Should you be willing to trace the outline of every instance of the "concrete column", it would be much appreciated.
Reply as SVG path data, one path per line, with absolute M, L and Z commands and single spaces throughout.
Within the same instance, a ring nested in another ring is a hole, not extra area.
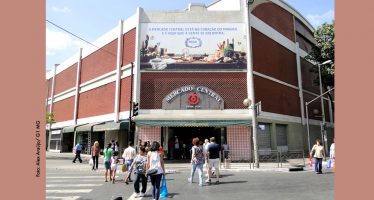
M 302 125 L 305 125 L 305 118 L 304 103 L 303 92 L 302 81 L 301 68 L 300 57 L 299 48 L 299 44 L 297 41 L 295 45 L 296 59 L 297 67 L 298 83 L 299 93 L 300 107 L 301 113 Z
M 114 119 L 115 122 L 118 122 L 119 118 L 119 114 L 120 96 L 121 80 L 121 76 L 122 58 L 122 50 L 123 26 L 123 20 L 120 20 L 119 23 L 118 28 L 119 26 L 119 33 L 117 42 L 117 53 L 116 72 L 116 81 L 115 96 L 114 115 L 115 116 Z
M 53 109 L 54 96 L 55 90 L 55 81 L 57 66 L 58 66 L 57 63 L 54 67 L 52 82 L 51 96 L 50 99 L 51 97 L 51 102 L 49 110 L 50 113 L 52 113 Z M 49 124 L 49 136 L 48 147 L 48 151 L 50 150 L 50 146 L 51 134 L 52 124 Z
M 134 102 L 138 102 L 139 104 L 139 109 L 141 105 L 140 104 L 140 45 L 140 35 L 141 15 L 143 11 L 143 9 L 139 7 L 137 9 L 137 19 L 136 34 L 135 53 L 134 72 L 133 70 L 134 76 L 134 84 L 133 93 L 134 91 L 133 100 Z

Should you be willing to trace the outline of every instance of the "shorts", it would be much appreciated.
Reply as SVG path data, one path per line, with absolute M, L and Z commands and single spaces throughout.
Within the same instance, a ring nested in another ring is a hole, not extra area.
M 116 170 L 117 168 L 117 164 L 111 164 L 111 170 Z
M 220 161 L 218 157 L 217 159 L 209 159 L 209 168 L 210 168 L 214 167 L 215 169 L 219 169 L 220 165 Z
M 110 170 L 111 166 L 111 165 L 110 161 L 106 161 L 104 162 L 105 168 L 106 170 Z

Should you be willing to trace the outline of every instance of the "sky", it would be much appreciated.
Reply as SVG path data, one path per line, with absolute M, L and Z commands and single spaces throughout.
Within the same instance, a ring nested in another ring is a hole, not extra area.
M 216 1 L 214 0 L 122 0 L 46 0 L 46 20 L 50 21 L 78 36 L 90 42 L 94 41 L 107 32 L 117 26 L 120 19 L 126 19 L 136 13 L 137 7 L 141 7 L 145 10 L 159 11 L 168 10 L 182 10 L 188 7 L 188 3 L 202 3 L 209 4 Z M 46 21 L 46 71 L 51 70 L 55 64 L 61 63 L 78 52 L 79 48 L 88 45 L 85 42 L 67 33 L 51 24 Z M 331 22 L 334 18 L 334 0 L 283 0 L 300 12 L 315 28 L 325 22 Z

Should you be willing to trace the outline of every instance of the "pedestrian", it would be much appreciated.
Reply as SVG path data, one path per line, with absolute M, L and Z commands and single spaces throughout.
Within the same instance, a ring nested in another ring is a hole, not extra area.
M 115 151 L 114 151 L 111 158 L 111 179 L 113 184 L 115 183 L 115 179 L 116 173 L 117 165 L 119 161 L 118 160 L 118 150 L 117 152 Z
M 82 149 L 82 145 L 78 142 L 74 149 L 75 151 L 75 157 L 72 162 L 75 163 L 76 159 L 78 159 L 81 164 L 82 162 L 82 160 L 80 156 Z
M 313 147 L 311 153 L 311 154 L 314 158 L 315 166 L 315 173 L 318 174 L 322 174 L 322 159 L 324 155 L 322 143 L 320 138 L 316 139 L 316 143 Z
M 106 149 L 104 151 L 104 160 L 105 170 L 106 168 L 105 173 L 105 182 L 108 182 L 107 176 L 109 175 L 110 181 L 112 180 L 111 175 L 112 174 L 111 167 L 111 158 L 113 154 L 113 149 L 111 148 L 112 144 L 110 143 L 108 143 Z
M 100 150 L 100 146 L 98 141 L 95 141 L 94 144 L 91 149 L 91 154 L 93 161 L 92 171 L 93 170 L 97 170 L 98 168 L 98 162 Z
M 212 169 L 214 167 L 217 180 L 216 179 L 216 183 L 219 183 L 220 171 L 219 172 L 220 163 L 219 154 L 221 149 L 219 145 L 220 144 L 215 143 L 215 138 L 213 137 L 211 138 L 210 139 L 210 144 L 208 145 L 207 154 L 209 159 L 208 176 L 208 180 L 205 182 L 210 183 L 211 183 Z
M 149 172 L 155 171 L 155 174 L 151 175 L 150 175 L 151 179 L 152 189 L 152 199 L 157 200 L 159 199 L 160 195 L 160 185 L 162 176 L 165 175 L 164 161 L 162 157 L 160 156 L 158 152 L 160 145 L 157 141 L 153 141 L 151 147 L 151 148 L 147 155 L 147 164 L 146 166 L 147 170 L 147 174 L 149 174 L 151 173 Z
M 118 141 L 115 141 L 114 144 L 114 152 L 117 152 L 117 156 L 119 153 L 119 146 Z
M 209 144 L 209 139 L 205 139 L 204 142 L 203 146 L 203 150 L 205 162 L 204 164 L 206 169 L 206 175 L 208 178 L 209 166 L 209 160 L 207 154 L 207 150 L 208 146 L 210 143 Z
M 191 183 L 193 183 L 194 174 L 197 167 L 199 175 L 199 186 L 203 186 L 203 172 L 204 156 L 203 149 L 201 145 L 199 143 L 199 138 L 197 137 L 195 138 L 193 138 L 192 143 L 194 146 L 192 147 L 191 164 L 191 175 L 189 179 L 188 177 L 188 181 Z
M 137 143 L 135 150 L 136 148 L 136 153 L 139 154 L 140 148 L 142 145 L 143 147 L 142 140 L 143 139 L 139 139 L 138 141 L 138 145 Z
M 333 142 L 330 147 L 330 157 L 332 164 L 333 169 L 335 166 L 335 145 L 334 140 L 333 138 Z
M 147 185 L 146 168 L 146 164 L 147 158 L 145 153 L 145 149 L 142 145 L 139 149 L 139 153 L 138 154 L 135 158 L 130 168 L 130 174 L 133 170 L 134 168 L 135 172 L 135 175 L 134 188 L 136 195 L 136 197 L 144 197 L 145 191 L 146 193 Z M 141 192 L 139 187 L 141 181 L 142 187 Z M 125 183 L 128 184 L 128 182 Z
M 131 172 L 129 171 L 133 161 L 136 155 L 136 151 L 132 146 L 132 142 L 130 141 L 128 142 L 128 146 L 125 150 L 122 156 L 122 157 L 125 161 L 126 166 L 128 174 L 129 173 L 130 173 L 127 180 L 125 181 L 128 182 L 132 182 L 131 177 Z
M 223 148 L 223 155 L 224 159 L 228 159 L 229 150 L 229 146 L 226 141 L 225 143 L 224 141 Z
M 175 159 L 179 159 L 180 157 L 180 144 L 177 136 L 175 136 L 174 145 L 174 149 L 175 153 L 173 154 L 175 155 L 174 158 Z

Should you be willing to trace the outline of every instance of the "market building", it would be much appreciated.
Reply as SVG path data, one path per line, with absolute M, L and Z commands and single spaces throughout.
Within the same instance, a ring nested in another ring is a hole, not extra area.
M 245 2 L 240 0 L 219 0 L 208 5 L 190 3 L 187 9 L 179 11 L 146 11 L 141 8 L 131 17 L 124 21 L 120 20 L 119 25 L 93 43 L 101 49 L 94 47 L 82 50 L 47 73 L 47 111 L 54 114 L 56 122 L 48 126 L 48 151 L 69 152 L 78 141 L 88 148 L 97 140 L 102 147 L 111 140 L 118 140 L 121 147 L 126 147 L 129 140 L 137 144 L 138 139 L 145 141 L 160 141 L 170 158 L 174 145 L 175 137 L 188 148 L 193 137 L 198 137 L 202 140 L 214 136 L 220 144 L 229 144 L 231 157 L 233 161 L 249 160 L 253 157 L 252 126 L 253 117 L 248 108 L 243 105 L 243 100 L 249 97 L 254 92 L 257 108 L 258 130 L 257 136 L 259 149 L 263 153 L 270 150 L 287 151 L 308 149 L 308 136 L 306 132 L 306 114 L 309 118 L 310 130 L 309 140 L 313 143 L 317 137 L 321 138 L 320 130 L 321 118 L 321 103 L 316 101 L 309 105 L 309 114 L 305 110 L 305 103 L 320 95 L 319 85 L 314 83 L 316 75 L 309 70 L 314 66 L 304 58 L 314 45 L 313 33 L 314 29 L 304 17 L 283 0 L 255 0 L 249 7 L 249 14 Z M 324 107 L 327 124 L 327 142 L 331 143 L 333 136 L 332 102 L 324 97 Z M 139 104 L 139 114 L 135 116 L 136 130 L 134 134 L 129 134 L 130 98 Z M 131 74 L 132 64 L 133 62 L 133 77 Z M 85 152 L 89 153 L 90 147 Z

